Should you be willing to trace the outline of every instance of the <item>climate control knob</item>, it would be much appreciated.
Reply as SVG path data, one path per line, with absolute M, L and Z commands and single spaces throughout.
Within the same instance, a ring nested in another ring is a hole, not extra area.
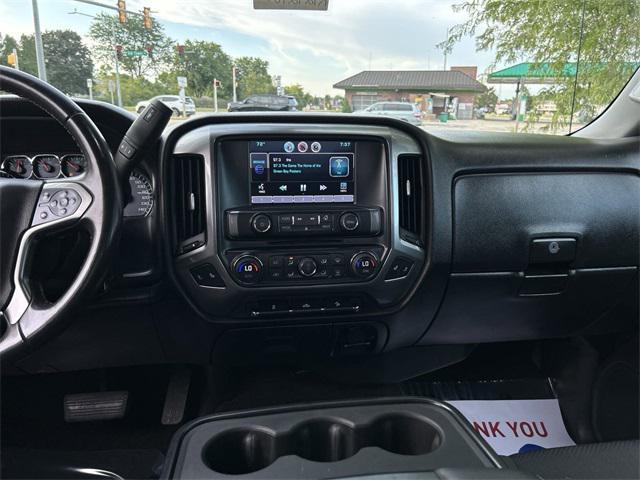
M 262 263 L 258 258 L 248 255 L 237 258 L 233 263 L 233 271 L 237 278 L 243 283 L 252 284 L 259 282 L 262 277 L 262 271 L 263 267 Z
M 314 259 L 308 257 L 300 260 L 298 264 L 298 270 L 302 276 L 307 277 L 311 277 L 316 273 L 317 269 L 317 265 Z
M 354 274 L 358 276 L 363 278 L 368 277 L 374 274 L 378 265 L 378 261 L 375 255 L 371 253 L 367 252 L 362 252 L 355 255 L 354 256 L 351 261 L 351 268 Z
M 251 224 L 253 229 L 256 233 L 267 233 L 271 229 L 272 225 L 271 219 L 268 215 L 264 214 L 258 214 L 253 217 Z

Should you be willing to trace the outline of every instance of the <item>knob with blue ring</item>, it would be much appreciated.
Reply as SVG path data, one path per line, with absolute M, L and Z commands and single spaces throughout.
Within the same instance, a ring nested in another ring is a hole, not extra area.
M 372 276 L 376 271 L 378 264 L 377 257 L 373 253 L 369 252 L 361 252 L 355 255 L 354 255 L 351 261 L 351 268 L 354 274 L 360 277 L 366 278 Z
M 236 276 L 242 283 L 251 284 L 257 283 L 262 279 L 263 264 L 257 257 L 249 255 L 244 255 L 237 258 L 233 263 L 233 271 Z

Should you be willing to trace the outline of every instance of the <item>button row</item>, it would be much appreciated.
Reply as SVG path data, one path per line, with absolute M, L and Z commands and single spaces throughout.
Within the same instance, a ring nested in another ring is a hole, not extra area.
M 355 297 L 337 296 L 323 298 L 299 299 L 294 298 L 286 299 L 278 299 L 259 301 L 249 306 L 249 315 L 252 317 L 259 317 L 307 313 L 355 313 L 360 311 L 362 307 L 362 299 Z
M 390 280 L 402 278 L 406 277 L 409 273 L 414 264 L 412 261 L 402 258 L 396 258 L 393 262 L 391 266 L 386 273 L 385 280 Z
M 339 279 L 343 278 L 347 275 L 346 262 L 344 255 L 340 254 L 332 254 L 330 255 L 296 256 L 273 256 L 269 257 L 269 279 L 274 280 L 289 280 L 306 278 L 317 279 Z

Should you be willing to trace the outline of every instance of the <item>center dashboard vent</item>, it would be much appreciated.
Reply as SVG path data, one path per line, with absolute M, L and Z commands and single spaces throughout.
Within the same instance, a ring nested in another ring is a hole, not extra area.
M 205 228 L 206 224 L 204 172 L 204 160 L 201 156 L 191 155 L 177 155 L 172 158 L 170 170 L 171 201 L 172 207 L 174 248 L 177 255 L 184 254 L 205 244 Z
M 398 158 L 398 176 L 399 210 L 400 237 L 404 240 L 419 246 L 423 246 L 424 204 L 424 196 L 422 166 L 422 157 L 418 155 L 400 155 Z

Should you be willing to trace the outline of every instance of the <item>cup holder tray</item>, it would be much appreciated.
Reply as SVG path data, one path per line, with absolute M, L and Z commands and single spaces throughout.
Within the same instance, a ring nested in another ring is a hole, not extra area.
M 455 412 L 445 405 L 425 399 L 405 399 L 382 400 L 309 405 L 218 415 L 197 420 L 183 427 L 173 439 L 163 477 L 168 478 L 316 478 L 409 471 L 426 471 L 444 467 L 459 468 L 479 468 L 500 466 L 499 460 Z

